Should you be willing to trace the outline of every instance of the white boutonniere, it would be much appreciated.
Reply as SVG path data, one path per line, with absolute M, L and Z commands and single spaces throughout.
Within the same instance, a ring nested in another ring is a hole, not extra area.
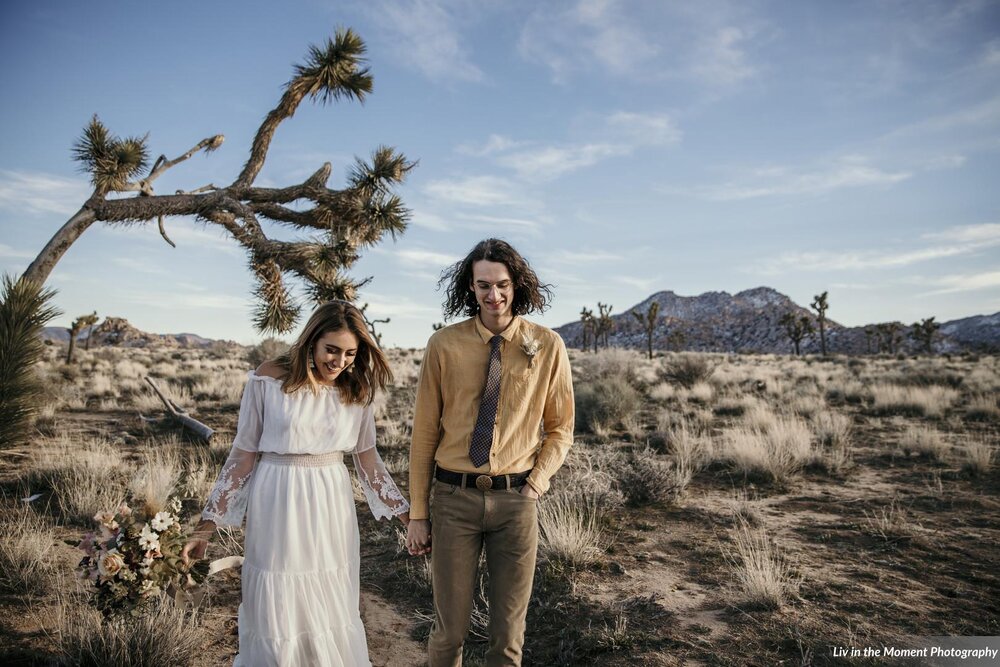
M 532 368 L 535 357 L 541 349 L 541 345 L 539 341 L 524 334 L 522 334 L 521 350 L 528 356 L 529 360 L 528 368 Z

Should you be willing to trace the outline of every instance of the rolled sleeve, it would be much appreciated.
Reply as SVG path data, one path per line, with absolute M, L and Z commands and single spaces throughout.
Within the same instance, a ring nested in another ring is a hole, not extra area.
M 441 390 L 441 372 L 439 355 L 436 342 L 436 337 L 432 336 L 428 343 L 421 366 L 415 403 L 410 452 L 409 488 L 411 505 L 410 512 L 411 520 L 429 519 L 429 492 L 435 464 L 435 455 L 441 436 L 441 418 L 443 402 Z
M 533 468 L 527 481 L 540 494 L 548 491 L 551 478 L 562 465 L 573 442 L 573 433 L 575 414 L 575 409 L 571 369 L 565 345 L 561 338 L 556 335 L 557 346 L 552 367 L 548 391 L 545 398 L 542 422 L 544 437 Z

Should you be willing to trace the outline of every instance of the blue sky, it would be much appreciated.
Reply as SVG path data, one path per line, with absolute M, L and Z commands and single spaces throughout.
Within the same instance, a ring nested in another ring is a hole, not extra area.
M 88 182 L 70 159 L 70 147 L 94 112 L 118 135 L 148 135 L 151 154 L 176 157 L 208 135 L 226 134 L 223 148 L 175 167 L 156 183 L 159 193 L 233 181 L 261 119 L 275 105 L 295 63 L 339 26 L 351 26 L 366 40 L 375 87 L 365 104 L 305 105 L 278 130 L 259 185 L 298 184 L 327 160 L 333 164 L 332 187 L 340 187 L 355 155 L 366 156 L 379 144 L 393 145 L 420 164 L 399 191 L 414 216 L 405 234 L 366 253 L 352 274 L 375 277 L 360 295 L 374 317 L 393 319 L 382 327 L 387 344 L 422 347 L 441 315 L 437 276 L 483 237 L 498 236 L 513 242 L 556 290 L 552 309 L 538 320 L 552 327 L 577 318 L 581 306 L 610 302 L 618 313 L 662 289 L 685 295 L 771 286 L 804 305 L 828 289 L 831 318 L 848 325 L 936 316 L 939 321 L 1000 311 L 1000 2 L 812 2 L 470 1 L 71 3 L 6 2 L 0 11 L 0 272 L 20 272 L 88 195 Z M 177 218 L 166 223 L 177 249 L 166 246 L 153 225 L 126 229 L 95 225 L 63 257 L 51 278 L 64 324 L 83 313 L 125 317 L 141 329 L 163 333 L 190 332 L 247 343 L 261 339 L 251 326 L 251 278 L 243 252 L 216 228 Z

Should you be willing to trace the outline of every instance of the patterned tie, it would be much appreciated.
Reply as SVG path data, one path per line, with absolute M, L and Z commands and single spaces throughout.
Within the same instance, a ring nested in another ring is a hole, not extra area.
M 470 457 L 475 467 L 480 467 L 489 461 L 489 455 L 492 444 L 501 384 L 501 365 L 500 344 L 503 336 L 495 335 L 490 340 L 491 348 L 488 372 L 470 445 Z

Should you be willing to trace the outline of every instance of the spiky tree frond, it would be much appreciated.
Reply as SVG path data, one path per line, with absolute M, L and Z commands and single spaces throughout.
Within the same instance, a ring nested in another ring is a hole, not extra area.
M 355 158 L 355 162 L 351 169 L 349 177 L 351 187 L 364 197 L 371 197 L 378 193 L 386 193 L 393 185 L 403 182 L 410 171 L 416 166 L 416 162 L 408 161 L 403 154 L 397 152 L 394 148 L 382 145 L 374 150 L 369 163 L 359 158 Z
M 14 447 L 25 441 L 30 434 L 30 422 L 38 408 L 43 389 L 33 366 L 41 359 L 43 348 L 40 333 L 46 323 L 60 313 L 48 304 L 55 292 L 43 289 L 38 283 L 22 279 L 15 281 L 10 275 L 4 275 L 0 295 L 0 449 Z
M 289 291 L 285 286 L 280 268 L 273 260 L 261 259 L 252 261 L 251 266 L 259 282 L 254 294 L 259 302 L 254 313 L 254 324 L 260 332 L 286 333 L 292 329 L 301 312 L 300 306 L 294 302 Z
M 146 143 L 147 137 L 130 137 L 121 139 L 111 134 L 95 114 L 81 137 L 74 145 L 72 151 L 74 159 L 83 164 L 83 170 L 90 173 L 92 184 L 101 194 L 123 189 L 131 179 L 136 177 L 147 167 L 149 158 Z
M 295 66 L 295 76 L 287 85 L 289 90 L 297 94 L 308 95 L 314 99 L 318 98 L 322 104 L 337 100 L 343 97 L 351 97 L 363 102 L 366 95 L 371 93 L 373 80 L 368 68 L 364 66 L 366 49 L 363 40 L 352 29 L 338 29 L 333 39 L 328 38 L 323 48 L 311 44 L 305 64 Z

